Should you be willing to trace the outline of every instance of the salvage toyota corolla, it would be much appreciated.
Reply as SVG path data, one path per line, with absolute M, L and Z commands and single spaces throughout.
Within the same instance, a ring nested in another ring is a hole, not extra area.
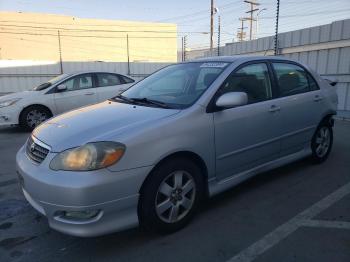
M 24 195 L 32 206 L 47 217 L 50 227 L 65 233 L 78 236 L 94 236 L 127 229 L 140 224 L 150 229 L 165 232 L 173 232 L 185 226 L 195 214 L 196 209 L 202 200 L 225 190 L 259 173 L 308 156 L 316 163 L 325 161 L 331 150 L 333 138 L 332 128 L 333 124 L 332 116 L 336 113 L 337 97 L 334 87 L 305 66 L 289 60 L 277 57 L 216 57 L 171 65 L 155 73 L 114 98 L 101 103 L 71 111 L 51 119 L 37 127 L 17 155 L 17 170 Z

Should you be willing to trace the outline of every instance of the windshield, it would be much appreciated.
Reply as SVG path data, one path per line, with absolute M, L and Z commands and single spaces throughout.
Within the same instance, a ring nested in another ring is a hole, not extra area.
M 67 76 L 68 78 L 68 74 L 64 74 L 57 76 L 44 83 L 40 84 L 40 85 L 33 88 L 33 90 L 38 91 L 43 90 L 51 86 L 51 85 L 56 83 L 66 78 Z
M 141 81 L 136 84 L 122 94 L 123 97 L 133 100 L 138 100 L 143 99 L 144 101 L 148 100 L 160 102 L 172 108 L 185 108 L 193 104 L 206 90 L 222 72 L 228 64 L 223 62 L 193 62 L 189 63 L 179 64 L 172 65 L 160 70 L 152 75 Z

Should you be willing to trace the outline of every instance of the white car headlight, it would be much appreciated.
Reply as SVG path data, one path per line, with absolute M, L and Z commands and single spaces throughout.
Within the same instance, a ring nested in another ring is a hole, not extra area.
M 75 148 L 69 149 L 60 153 L 53 158 L 50 164 L 50 168 L 54 170 L 79 171 L 86 171 L 95 170 L 107 167 L 112 165 L 116 163 L 120 160 L 124 153 L 126 148 L 123 144 L 115 142 L 94 142 Z
M 3 101 L 0 102 L 0 108 L 2 107 L 6 107 L 14 104 L 20 100 L 22 99 L 20 98 L 14 98 L 16 99 L 11 99 Z

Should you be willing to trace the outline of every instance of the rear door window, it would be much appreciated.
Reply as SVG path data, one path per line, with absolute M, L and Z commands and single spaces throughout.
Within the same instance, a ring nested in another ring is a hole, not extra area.
M 100 87 L 109 86 L 113 86 L 122 84 L 121 80 L 118 75 L 106 73 L 97 73 L 97 86 Z
M 274 62 L 276 63 L 272 63 L 276 74 L 278 84 L 279 96 L 280 97 L 288 96 L 307 92 L 318 89 L 317 83 L 313 79 L 303 68 L 297 65 L 293 64 L 278 62 Z

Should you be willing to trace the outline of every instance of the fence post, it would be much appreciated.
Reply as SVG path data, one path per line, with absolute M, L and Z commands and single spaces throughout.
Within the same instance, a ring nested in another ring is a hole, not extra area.
M 278 34 L 279 18 L 279 12 L 280 4 L 280 0 L 277 0 L 276 16 L 275 29 L 275 38 L 274 45 L 275 43 L 274 48 L 274 55 L 276 56 L 278 53 Z
M 58 37 L 59 51 L 60 67 L 60 73 L 63 74 L 63 69 L 62 56 L 61 41 L 60 32 L 58 29 Z
M 130 63 L 129 48 L 129 38 L 127 33 L 127 71 L 128 73 L 126 74 L 130 75 Z

